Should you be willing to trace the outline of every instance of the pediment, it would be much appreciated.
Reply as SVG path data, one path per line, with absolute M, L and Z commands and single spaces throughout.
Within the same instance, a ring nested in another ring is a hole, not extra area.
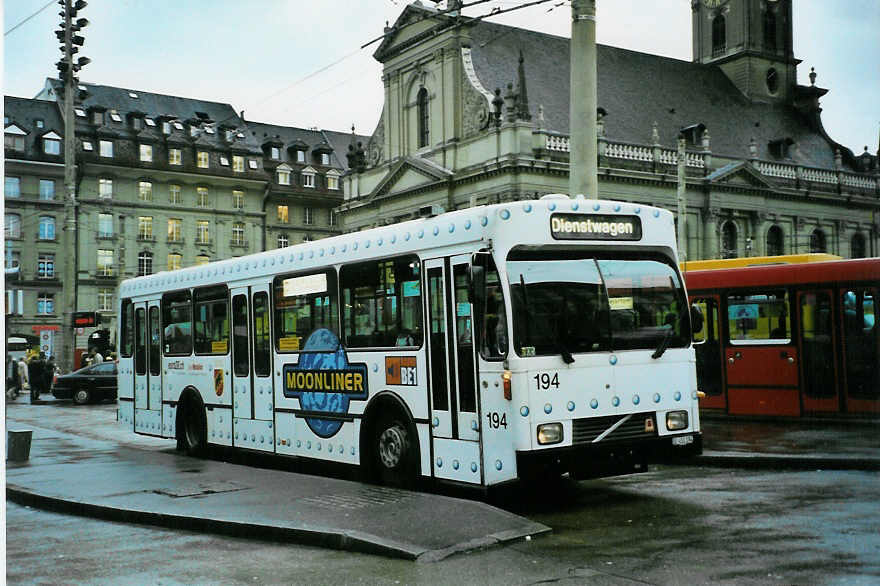
M 54 131 L 50 131 L 42 136 L 43 139 L 58 140 L 62 140 L 62 137 Z
M 403 192 L 415 188 L 445 180 L 452 175 L 451 171 L 424 161 L 408 157 L 399 162 L 391 168 L 386 176 L 376 187 L 370 197 L 380 197 L 392 192 Z
M 774 185 L 750 163 L 746 161 L 740 161 L 720 168 L 706 177 L 706 179 L 709 183 L 743 187 L 774 188 Z
M 440 20 L 449 19 L 444 15 L 439 14 L 437 10 L 415 3 L 407 6 L 390 29 L 386 29 L 386 35 L 379 47 L 374 53 L 374 58 L 381 62 L 386 55 L 392 54 L 398 49 L 408 46 L 422 38 L 438 26 Z
M 289 165 L 285 163 L 280 163 L 276 168 L 276 170 L 284 171 L 288 171 L 288 172 L 292 171 L 292 167 Z
M 18 126 L 16 124 L 12 123 L 4 129 L 5 134 L 16 135 L 21 136 L 25 136 L 29 133 Z

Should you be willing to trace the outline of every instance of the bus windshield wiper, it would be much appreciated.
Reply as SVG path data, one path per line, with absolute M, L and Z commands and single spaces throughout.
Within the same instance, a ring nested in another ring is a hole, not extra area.
M 524 325 L 525 335 L 525 346 L 531 341 L 530 331 L 531 311 L 527 290 L 522 272 L 519 279 L 522 290 L 523 302 L 525 305 L 525 321 Z
M 554 340 L 564 362 L 568 364 L 575 362 L 575 360 L 562 338 L 561 333 L 560 322 L 557 318 L 554 329 L 555 331 Z M 562 303 L 563 308 L 561 318 L 563 324 L 567 322 L 569 318 L 568 313 L 568 305 L 567 298 L 564 297 Z
M 658 346 L 654 352 L 651 356 L 652 359 L 659 359 L 665 352 L 668 348 L 674 334 L 674 329 L 670 324 L 664 334 L 664 336 Z

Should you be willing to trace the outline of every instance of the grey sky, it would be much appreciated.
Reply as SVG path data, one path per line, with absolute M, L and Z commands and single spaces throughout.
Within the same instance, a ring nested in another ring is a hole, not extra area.
M 372 133 L 382 106 L 381 68 L 371 57 L 376 45 L 360 51 L 359 46 L 381 34 L 386 20 L 393 22 L 407 3 L 403 0 L 90 0 L 82 15 L 90 20 L 82 53 L 94 61 L 83 70 L 82 81 L 230 103 L 250 120 L 304 127 L 316 126 L 345 132 L 354 122 L 359 133 Z M 880 64 L 880 2 L 876 0 L 794 0 L 795 56 L 801 59 L 797 81 L 807 85 L 810 66 L 817 68 L 817 85 L 831 90 L 822 101 L 823 122 L 831 137 L 859 154 L 865 145 L 876 153 L 880 134 Z M 691 0 L 598 0 L 598 42 L 686 60 L 691 60 Z M 4 94 L 29 97 L 37 93 L 47 76 L 56 75 L 54 64 L 61 55 L 53 32 L 59 21 L 57 4 L 51 6 L 4 38 Z M 569 37 L 569 4 L 552 9 L 555 1 L 492 19 L 496 21 Z M 47 0 L 4 0 L 4 32 L 43 6 Z M 498 0 L 464 11 L 474 17 L 496 6 L 511 7 L 525 0 Z M 341 59 L 339 63 L 303 81 L 305 77 Z

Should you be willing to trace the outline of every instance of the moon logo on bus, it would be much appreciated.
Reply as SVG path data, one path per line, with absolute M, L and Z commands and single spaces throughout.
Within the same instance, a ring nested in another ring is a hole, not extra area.
M 298 364 L 294 365 L 287 364 L 283 368 L 283 393 L 285 397 L 299 399 L 302 409 L 306 412 L 305 420 L 310 429 L 318 436 L 325 439 L 334 436 L 341 428 L 344 422 L 339 416 L 348 414 L 351 400 L 364 400 L 368 397 L 367 368 L 365 363 L 349 363 L 346 354 L 337 337 L 332 331 L 323 328 L 315 331 L 308 338 L 301 352 Z M 337 416 L 330 418 L 323 418 L 322 414 Z

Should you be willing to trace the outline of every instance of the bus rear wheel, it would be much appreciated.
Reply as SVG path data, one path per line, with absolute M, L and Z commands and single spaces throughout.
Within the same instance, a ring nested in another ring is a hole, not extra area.
M 207 426 L 205 409 L 200 401 L 190 400 L 178 407 L 183 411 L 178 413 L 177 422 L 177 433 L 178 449 L 185 452 L 191 456 L 203 456 L 207 446 Z
M 410 427 L 398 416 L 385 416 L 378 421 L 373 430 L 372 450 L 374 477 L 382 484 L 401 487 L 411 487 L 415 481 L 416 459 L 415 443 L 417 439 L 412 432 Z

